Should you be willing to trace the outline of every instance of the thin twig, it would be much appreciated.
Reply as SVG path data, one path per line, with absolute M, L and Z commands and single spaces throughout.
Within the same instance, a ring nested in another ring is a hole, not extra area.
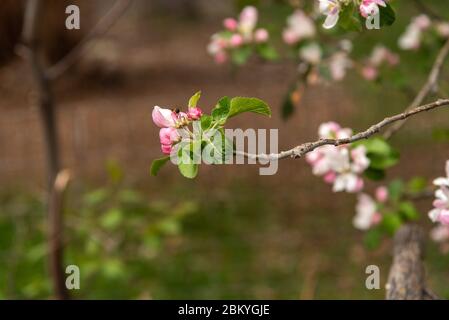
M 78 61 L 77 60 L 87 51 L 92 40 L 106 33 L 125 12 L 129 7 L 133 0 L 117 0 L 114 4 L 98 23 L 65 57 L 49 68 L 46 73 L 48 78 L 53 80 L 59 77 Z
M 48 171 L 48 221 L 49 225 L 48 232 L 49 259 L 50 275 L 52 280 L 55 296 L 59 299 L 68 299 L 69 295 L 65 286 L 65 276 L 63 266 L 63 248 L 61 240 L 62 234 L 62 222 L 61 207 L 55 183 L 59 170 L 60 162 L 55 114 L 55 106 L 50 81 L 46 76 L 45 69 L 38 54 L 37 23 L 41 13 L 42 5 L 42 0 L 28 0 L 26 4 L 25 10 L 22 39 L 24 52 L 32 71 L 33 78 L 38 96 L 38 102 L 44 134 L 46 146 L 46 155 Z
M 449 38 L 438 54 L 430 73 L 426 82 L 410 105 L 404 110 L 407 111 L 413 108 L 422 104 L 432 91 L 436 91 L 436 87 L 438 86 L 438 81 L 445 61 L 449 54 Z M 405 120 L 398 122 L 385 132 L 384 137 L 385 139 L 389 139 L 395 133 L 405 124 Z
M 422 12 L 426 14 L 431 17 L 431 18 L 439 21 L 446 20 L 445 18 L 435 11 L 427 6 L 427 4 L 425 4 L 420 0 L 414 0 L 414 3 L 417 8 Z
M 449 99 L 441 99 L 432 103 L 414 108 L 408 111 L 389 117 L 370 127 L 366 130 L 358 133 L 348 138 L 340 139 L 321 139 L 317 141 L 304 143 L 289 150 L 274 154 L 254 154 L 238 151 L 234 152 L 238 156 L 243 156 L 250 159 L 266 161 L 271 161 L 289 158 L 299 158 L 314 150 L 319 147 L 326 145 L 332 145 L 336 146 L 348 144 L 371 137 L 377 133 L 383 128 L 389 125 L 408 118 L 422 112 L 433 110 L 433 109 L 449 105 Z

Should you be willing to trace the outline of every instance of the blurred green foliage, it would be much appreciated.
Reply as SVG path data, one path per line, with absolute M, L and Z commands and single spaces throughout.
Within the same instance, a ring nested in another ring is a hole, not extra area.
M 142 193 L 123 184 L 124 174 L 118 163 L 110 162 L 107 165 L 109 180 L 105 186 L 80 192 L 69 192 L 66 201 L 64 238 L 65 244 L 65 265 L 75 264 L 81 269 L 81 290 L 72 292 L 75 298 L 130 298 L 149 297 L 148 290 L 151 286 L 151 278 L 147 278 L 147 270 L 159 253 L 165 249 L 164 245 L 168 239 L 175 239 L 182 232 L 182 221 L 186 215 L 196 212 L 198 207 L 194 201 L 181 201 L 174 205 L 160 199 L 152 201 Z M 42 199 L 38 196 L 27 196 L 20 193 L 10 193 L 0 198 L 0 260 L 4 262 L 0 266 L 0 297 L 11 298 L 47 298 L 51 296 L 51 287 L 46 269 L 47 245 L 45 236 L 46 224 L 46 216 Z

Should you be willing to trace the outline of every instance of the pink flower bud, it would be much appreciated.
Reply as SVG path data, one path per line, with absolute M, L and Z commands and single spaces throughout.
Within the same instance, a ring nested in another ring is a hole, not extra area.
M 400 57 L 396 54 L 389 52 L 386 55 L 387 62 L 392 66 L 394 66 L 398 65 L 400 61 Z
M 173 143 L 178 141 L 180 136 L 175 128 L 161 128 L 159 134 L 160 139 L 160 143 L 163 145 L 172 145 Z
M 438 209 L 443 209 L 445 208 L 447 203 L 446 202 L 445 200 L 441 199 L 437 199 L 433 201 L 433 206 Z
M 449 226 L 449 210 L 441 210 L 441 211 L 438 217 L 438 221 L 444 225 Z
M 375 226 L 379 224 L 382 220 L 382 215 L 378 212 L 377 212 L 373 214 L 372 219 L 372 225 Z
M 313 151 L 308 153 L 305 158 L 307 163 L 308 163 L 313 166 L 317 164 L 317 162 L 319 162 L 322 157 L 322 153 L 317 150 L 315 150 Z
M 283 35 L 283 39 L 286 44 L 291 45 L 292 45 L 298 42 L 299 40 L 299 38 L 297 34 L 293 31 L 289 29 L 285 30 L 284 29 Z
M 190 108 L 188 111 L 187 115 L 188 119 L 192 120 L 196 120 L 200 119 L 203 113 L 201 109 L 198 107 L 194 107 L 196 108 Z
M 379 5 L 385 7 L 386 5 L 385 1 L 383 0 L 363 0 L 360 6 L 360 12 L 363 17 L 366 18 L 370 15 L 375 15 L 379 13 Z
M 258 17 L 258 9 L 252 6 L 246 6 L 242 11 L 240 15 L 240 29 L 246 33 L 247 32 L 252 32 L 257 23 Z
M 166 109 L 155 106 L 152 113 L 152 118 L 154 123 L 160 128 L 173 127 L 175 126 L 175 115 L 173 111 L 169 109 Z
M 377 202 L 378 201 L 382 203 L 385 203 L 388 199 L 389 193 L 388 195 L 388 190 L 386 187 L 382 186 L 377 188 L 375 194 Z
M 369 81 L 372 81 L 377 79 L 378 75 L 378 71 L 375 67 L 371 66 L 364 66 L 362 70 L 362 74 L 363 78 Z
M 243 37 L 239 34 L 233 34 L 230 40 L 231 47 L 235 47 L 234 48 L 238 47 L 242 45 L 244 41 L 243 42 Z
M 364 186 L 364 182 L 362 178 L 358 177 L 356 185 L 354 190 L 352 191 L 355 192 L 359 192 L 363 190 Z
M 226 18 L 223 22 L 223 24 L 226 29 L 230 31 L 234 31 L 237 30 L 238 26 L 238 22 L 233 18 Z
M 324 177 L 324 181 L 329 184 L 333 184 L 335 181 L 337 176 L 335 172 L 333 171 L 331 171 L 327 173 Z
M 217 53 L 216 53 L 214 57 L 215 62 L 218 64 L 223 64 L 227 62 L 228 58 L 227 52 L 221 51 Z
M 257 29 L 255 32 L 255 41 L 258 43 L 262 43 L 267 42 L 269 38 L 269 34 L 267 30 L 262 28 L 261 29 Z
M 422 29 L 420 30 L 425 30 L 429 28 L 430 27 L 432 23 L 430 19 L 427 15 L 423 14 L 420 15 L 414 18 L 414 22 L 418 28 Z
M 319 136 L 324 139 L 327 138 L 334 138 L 341 129 L 341 127 L 338 123 L 331 121 L 330 122 L 322 123 L 319 127 Z
M 161 147 L 162 153 L 168 155 L 170 154 L 172 150 L 172 146 L 170 145 L 166 145 L 162 144 Z

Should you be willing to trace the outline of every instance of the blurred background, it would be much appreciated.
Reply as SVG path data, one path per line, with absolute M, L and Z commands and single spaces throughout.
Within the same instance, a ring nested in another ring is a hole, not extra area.
M 231 121 L 230 126 L 245 128 L 279 128 L 279 143 L 282 150 L 316 138 L 319 123 L 332 120 L 358 131 L 388 115 L 401 111 L 410 101 L 413 93 L 398 90 L 386 79 L 381 85 L 360 81 L 360 76 L 350 75 L 341 83 L 308 87 L 288 121 L 282 120 L 280 109 L 288 89 L 297 76 L 297 65 L 287 59 L 269 63 L 255 59 L 239 69 L 216 65 L 206 50 L 211 35 L 222 28 L 222 19 L 236 14 L 243 5 L 257 2 L 267 25 L 280 26 L 292 9 L 283 1 L 186 0 L 136 0 L 107 33 L 96 39 L 73 68 L 52 84 L 62 167 L 70 170 L 72 177 L 63 201 L 63 265 L 77 264 L 81 272 L 81 289 L 69 292 L 73 298 L 176 299 L 382 299 L 391 259 L 391 240 L 385 239 L 373 250 L 365 246 L 363 235 L 352 226 L 356 196 L 336 193 L 313 174 L 304 160 L 283 160 L 275 176 L 260 176 L 256 164 L 216 167 L 202 166 L 198 178 L 191 181 L 182 177 L 174 166 L 166 165 L 156 178 L 149 174 L 150 161 L 161 156 L 157 129 L 150 118 L 153 105 L 185 108 L 189 97 L 198 90 L 204 92 L 199 106 L 208 113 L 222 96 L 254 96 L 268 102 L 274 111 L 271 119 L 249 114 Z M 45 145 L 35 88 L 30 67 L 17 50 L 22 30 L 24 4 L 20 1 L 1 0 L 0 8 L 0 299 L 54 298 L 48 262 L 46 195 L 47 175 Z M 114 2 L 107 0 L 79 1 L 47 0 L 39 21 L 37 36 L 42 54 L 48 64 L 58 61 L 84 37 Z M 402 164 L 389 171 L 387 180 L 419 174 L 429 180 L 441 175 L 447 155 L 447 141 L 435 134 L 434 129 L 447 127 L 447 114 L 440 111 L 412 119 L 392 141 L 401 153 Z M 431 287 L 443 297 L 449 297 L 449 258 L 429 242 L 426 260 Z M 369 33 L 358 51 L 367 54 L 380 39 L 393 47 L 417 8 L 401 6 L 396 24 L 390 28 Z M 414 62 L 406 79 L 409 88 L 417 90 L 424 82 L 435 53 L 426 50 L 403 57 Z M 81 9 L 81 30 L 68 31 L 64 28 L 65 6 L 77 3 Z M 365 289 L 365 267 L 372 264 L 380 265 L 382 290 Z M 424 218 L 431 205 L 431 200 L 425 200 L 418 204 Z M 432 223 L 422 218 L 424 227 L 429 230 Z M 437 9 L 442 1 L 432 1 Z

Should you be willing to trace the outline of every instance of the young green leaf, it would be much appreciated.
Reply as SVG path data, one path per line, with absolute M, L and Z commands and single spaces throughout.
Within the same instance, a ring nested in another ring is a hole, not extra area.
M 230 98 L 228 97 L 224 97 L 220 99 L 215 107 L 212 111 L 212 117 L 214 121 L 219 122 L 222 126 L 226 121 L 229 113 L 231 102 Z
M 200 120 L 201 124 L 201 128 L 203 131 L 206 130 L 211 127 L 212 121 L 212 116 L 207 115 L 203 115 Z
M 197 176 L 198 172 L 198 164 L 188 163 L 182 163 L 182 162 L 178 164 L 178 168 L 181 174 L 185 177 L 190 179 L 194 179 Z
M 231 100 L 228 118 L 230 118 L 236 115 L 246 112 L 251 112 L 264 115 L 271 117 L 271 110 L 269 106 L 263 101 L 259 99 L 255 98 L 236 97 Z
M 196 107 L 201 96 L 201 91 L 199 91 L 193 95 L 189 100 L 188 107 L 190 108 L 194 108 Z
M 394 10 L 393 9 L 390 4 L 386 3 L 386 7 L 380 6 L 379 5 L 380 13 L 380 25 L 383 26 L 390 26 L 394 23 L 396 19 L 396 15 Z
M 159 159 L 157 159 L 152 162 L 150 171 L 151 175 L 156 176 L 160 169 L 167 163 L 170 158 L 171 157 L 167 156 Z

